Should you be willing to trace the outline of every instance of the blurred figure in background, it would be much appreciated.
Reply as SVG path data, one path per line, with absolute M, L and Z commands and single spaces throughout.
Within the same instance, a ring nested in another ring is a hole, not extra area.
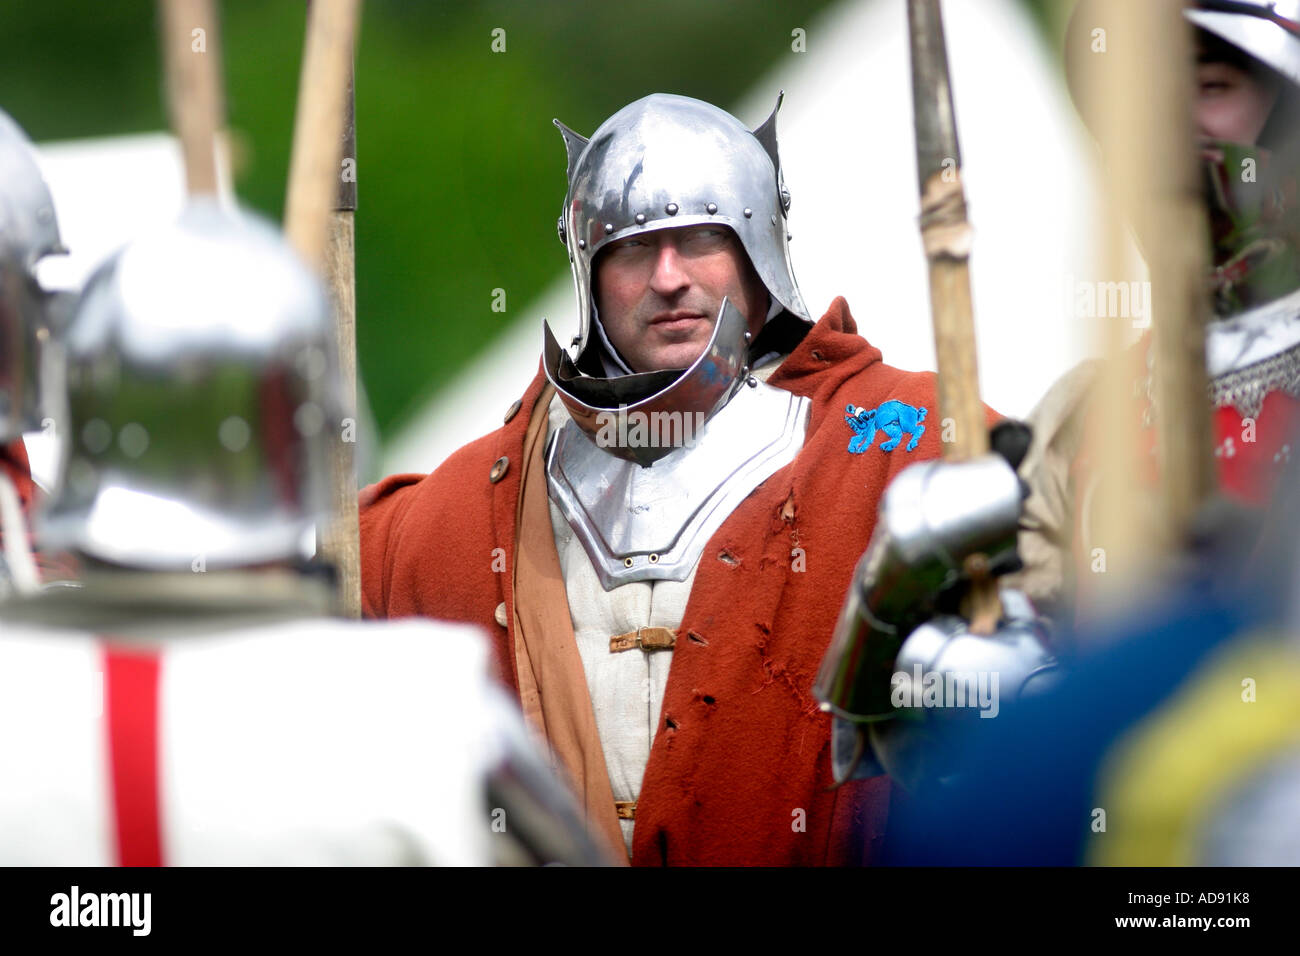
M 1215 312 L 1206 329 L 1206 358 L 1213 402 L 1214 452 L 1222 492 L 1254 507 L 1266 504 L 1286 464 L 1297 451 L 1294 440 L 1300 410 L 1300 0 L 1229 2 L 1201 1 L 1187 4 L 1185 16 L 1195 29 L 1197 62 L 1189 66 L 1207 217 L 1207 236 L 1212 244 L 1206 288 Z M 1087 590 L 1093 535 L 1089 504 L 1097 491 L 1093 457 L 1103 451 L 1104 440 L 1088 436 L 1087 397 L 1097 379 L 1098 363 L 1088 362 L 1064 376 L 1030 415 L 1035 440 L 1021 471 L 1032 488 L 1019 545 L 1028 570 L 1012 580 L 1044 609 L 1058 613 Z M 1105 56 L 1096 52 L 1094 30 L 1105 27 L 1092 0 L 1080 0 L 1067 30 L 1065 56 L 1072 93 L 1086 121 L 1093 122 L 1086 96 L 1089 71 L 1104 68 Z M 1142 416 L 1145 452 L 1154 449 L 1150 360 L 1145 379 L 1135 384 L 1134 416 Z M 1139 245 L 1161 240 L 1138 234 Z
M 326 297 L 319 283 L 269 224 L 196 200 L 175 225 L 139 238 L 98 270 L 84 291 L 67 334 L 66 452 L 59 489 L 38 522 L 41 540 L 74 553 L 85 566 L 84 587 L 43 592 L 0 607 L 0 761 L 13 784 L 0 788 L 0 864 L 74 865 L 599 863 L 566 796 L 533 755 L 518 714 L 491 681 L 488 645 L 473 627 L 420 622 L 364 625 L 327 618 L 331 581 L 328 570 L 311 564 L 313 526 L 322 517 L 329 442 L 338 417 L 339 380 Z
M 1213 262 L 1205 285 L 1215 308 L 1206 336 L 1220 484 L 1226 495 L 1255 507 L 1206 509 L 1192 557 L 1179 575 L 1121 621 L 1079 630 L 1064 641 L 1077 651 L 1059 688 L 1042 698 L 1015 703 L 980 733 L 952 733 L 946 750 L 961 755 L 945 776 L 928 778 L 896 816 L 888 859 L 906 864 L 1298 865 L 1300 861 L 1300 629 L 1296 582 L 1300 569 L 1300 465 L 1291 453 L 1300 438 L 1300 2 L 1189 3 L 1185 17 L 1197 28 L 1196 117 Z M 1085 368 L 1062 381 L 1035 413 L 1035 447 L 1025 468 L 1035 495 L 1027 502 L 1031 528 L 1021 539 L 1031 593 L 1069 603 L 1071 549 L 1087 554 L 1088 463 L 1084 424 L 1092 371 Z M 1085 0 L 1077 9 L 1067 39 L 1067 61 L 1077 72 L 1091 67 L 1092 6 Z
M 44 372 L 51 337 L 56 331 L 53 316 L 55 297 L 41 288 L 34 271 L 42 257 L 63 252 L 52 197 L 37 164 L 30 140 L 8 114 L 0 110 L 0 598 L 12 592 L 29 593 L 39 586 L 43 576 L 29 544 L 28 518 L 38 490 L 32 479 L 21 434 L 41 427 L 47 383 Z

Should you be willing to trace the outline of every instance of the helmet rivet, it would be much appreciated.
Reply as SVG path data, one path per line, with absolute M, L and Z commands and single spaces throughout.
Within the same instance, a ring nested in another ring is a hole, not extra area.
M 627 569 L 633 567 L 634 559 L 630 557 L 624 559 L 624 565 Z
M 614 231 L 614 225 L 611 223 L 606 223 L 604 226 L 604 230 L 606 235 L 611 235 Z
M 771 223 L 774 227 L 777 223 L 777 217 L 774 213 L 770 218 L 771 222 Z
M 557 221 L 557 230 L 561 242 L 567 245 L 567 234 L 564 225 L 563 217 L 560 217 Z
M 579 239 L 578 244 L 579 249 L 585 250 L 587 246 L 586 239 Z
M 646 215 L 643 213 L 638 213 L 635 218 L 637 225 L 643 225 L 646 221 Z
M 788 232 L 787 232 L 786 236 L 786 240 L 788 241 L 792 240 L 792 234 Z
M 752 217 L 752 208 L 746 207 L 743 211 L 744 217 L 748 219 Z
M 706 205 L 707 212 L 711 215 L 717 213 L 717 207 L 716 203 L 711 202 Z
M 668 215 L 676 215 L 678 211 L 678 204 L 670 202 L 666 206 L 665 208 Z
M 656 564 L 659 560 L 659 556 L 656 552 L 649 555 L 648 559 L 651 564 Z

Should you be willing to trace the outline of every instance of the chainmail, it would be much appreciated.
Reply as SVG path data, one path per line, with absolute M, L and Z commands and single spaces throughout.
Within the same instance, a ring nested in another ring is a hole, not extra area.
M 1300 398 L 1300 343 L 1267 359 L 1227 373 L 1211 380 L 1210 388 L 1215 407 L 1234 407 L 1246 417 L 1257 417 L 1266 396 L 1272 391 L 1281 391 L 1294 398 Z
M 1300 343 L 1287 349 L 1260 361 L 1225 373 L 1210 379 L 1208 389 L 1214 408 L 1233 407 L 1245 417 L 1257 418 L 1268 393 L 1279 391 L 1300 400 Z M 1148 350 L 1146 375 L 1135 383 L 1135 395 L 1147 398 L 1142 425 L 1149 427 L 1154 423 L 1154 404 L 1153 385 L 1154 353 Z

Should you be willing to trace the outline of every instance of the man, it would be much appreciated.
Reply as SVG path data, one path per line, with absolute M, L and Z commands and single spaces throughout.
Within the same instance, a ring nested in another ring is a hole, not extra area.
M 685 97 L 655 93 L 616 112 L 587 140 L 558 122 L 568 153 L 568 188 L 558 228 L 573 270 L 581 325 L 572 357 L 547 333 L 541 370 L 505 415 L 505 427 L 463 448 L 431 475 L 395 475 L 362 491 L 361 503 L 363 608 L 368 616 L 426 616 L 477 623 L 492 630 L 501 672 L 582 798 L 590 827 L 637 864 L 824 864 L 868 860 L 882 835 L 890 789 L 885 777 L 856 781 L 832 791 L 829 718 L 810 692 L 856 564 L 870 538 L 881 493 L 894 473 L 941 450 L 933 376 L 891 369 L 862 337 L 842 297 L 814 325 L 792 274 L 786 224 L 791 198 L 783 183 L 773 114 L 754 132 L 715 106 Z
M 0 110 L 0 549 L 0 593 L 34 590 L 42 576 L 28 544 L 27 519 L 37 493 L 22 440 L 22 432 L 38 428 L 41 421 L 41 354 L 52 333 L 50 314 L 51 296 L 41 288 L 34 274 L 36 264 L 47 255 L 63 252 L 51 195 L 37 165 L 30 141 L 9 115 Z
M 73 553 L 85 567 L 82 586 L 44 591 L 0 608 L 0 756 L 7 782 L 0 790 L 0 865 L 385 865 L 533 862 L 599 863 L 566 796 L 531 751 L 518 711 L 489 680 L 488 647 L 474 628 L 418 622 L 361 625 L 329 619 L 329 569 L 308 565 L 313 527 L 322 516 L 340 388 L 328 307 L 320 284 L 271 226 L 196 200 L 177 223 L 142 236 L 97 271 L 88 284 L 66 337 L 68 396 L 60 421 L 68 446 L 59 488 L 37 526 L 43 542 Z
M 1188 5 L 1185 16 L 1197 29 L 1195 115 L 1212 250 L 1211 270 L 1205 281 L 1213 296 L 1215 316 L 1206 329 L 1206 356 L 1214 409 L 1214 451 L 1222 491 L 1253 506 L 1265 503 L 1293 451 L 1292 442 L 1300 417 L 1300 132 L 1300 1 L 1230 3 L 1207 0 Z M 1048 392 L 1030 418 L 1036 439 L 1022 470 L 1034 492 L 1028 501 L 1020 549 L 1029 570 L 1015 582 L 1042 606 L 1059 608 L 1070 603 L 1088 571 L 1082 557 L 1091 554 L 1089 504 L 1094 495 L 1085 399 L 1095 379 L 1095 364 L 1089 363 L 1069 373 Z M 1076 8 L 1065 43 L 1072 88 L 1075 92 L 1099 61 L 1091 47 L 1095 8 L 1086 0 Z M 1136 384 L 1147 447 L 1153 447 L 1150 369 L 1144 381 Z M 1139 242 L 1158 241 L 1139 235 Z

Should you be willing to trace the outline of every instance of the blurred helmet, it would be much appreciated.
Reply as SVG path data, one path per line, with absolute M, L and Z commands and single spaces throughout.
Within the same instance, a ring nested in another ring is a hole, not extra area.
M 52 196 L 36 162 L 34 150 L 28 137 L 6 112 L 0 110 L 0 235 L 6 257 L 14 257 L 26 271 L 30 272 L 37 261 L 47 255 L 65 252 L 59 233 Z
M 30 275 L 12 259 L 0 255 L 0 444 L 6 443 L 39 426 L 42 399 L 40 385 L 41 343 L 49 334 L 44 311 L 45 297 Z
M 1224 41 L 1255 61 L 1271 69 L 1300 91 L 1300 0 L 1188 0 L 1184 5 L 1184 16 L 1189 23 Z M 1097 0 L 1079 0 L 1072 13 L 1066 32 L 1063 52 L 1070 93 L 1085 122 L 1092 126 L 1094 107 L 1089 102 L 1088 83 L 1093 67 L 1104 64 L 1104 58 L 1098 59 L 1095 32 L 1100 29 L 1109 29 L 1105 21 L 1106 4 Z
M 328 304 L 322 285 L 270 224 L 203 200 L 191 204 L 176 223 L 148 233 L 109 259 L 88 281 L 65 337 L 67 409 L 60 418 L 65 444 L 59 490 L 39 524 L 41 543 L 118 565 L 155 570 L 217 569 L 309 557 L 312 528 L 327 505 L 328 453 L 340 409 L 338 370 Z
M 1184 0 L 1183 15 L 1207 47 L 1201 54 L 1229 61 L 1263 83 L 1258 89 L 1272 88 L 1274 74 L 1280 89 L 1253 140 L 1232 141 L 1208 138 L 1203 128 L 1199 149 L 1200 178 L 1210 241 L 1208 284 L 1216 317 L 1229 317 L 1275 300 L 1300 286 L 1300 203 L 1296 202 L 1300 164 L 1300 0 Z M 1110 105 L 1101 101 L 1097 78 L 1108 62 L 1101 41 L 1112 47 L 1125 41 L 1109 22 L 1108 14 L 1120 0 L 1079 0 L 1073 11 L 1065 36 L 1064 57 L 1071 96 L 1083 120 L 1096 132 L 1098 119 Z M 1155 240 L 1137 227 L 1139 244 Z M 1248 177 L 1240 172 L 1248 165 L 1258 173 Z
M 1208 34 L 1221 40 L 1257 64 L 1278 75 L 1285 81 L 1258 136 L 1257 146 L 1280 153 L 1279 161 L 1287 167 L 1286 175 L 1293 175 L 1295 165 L 1300 159 L 1300 133 L 1300 0 L 1197 0 L 1183 12 L 1188 21 Z
M 1184 11 L 1187 21 L 1249 58 L 1257 73 L 1272 71 L 1285 81 L 1254 144 L 1218 142 L 1203 158 L 1203 186 L 1212 242 L 1212 269 L 1210 280 L 1216 315 L 1230 316 L 1273 301 L 1300 287 L 1300 205 L 1297 201 L 1297 185 L 1300 181 L 1300 0 L 1198 0 Z M 1247 162 L 1258 168 L 1258 178 L 1247 179 L 1239 172 Z
M 593 262 L 605 245 L 641 232 L 709 223 L 725 224 L 736 234 L 768 292 L 787 310 L 811 322 L 797 285 L 790 260 L 786 219 L 791 199 L 784 186 L 777 148 L 775 121 L 781 98 L 767 120 L 754 132 L 725 111 L 707 103 L 680 95 L 654 94 L 631 103 L 606 120 L 588 140 L 556 120 L 566 144 L 568 185 L 563 212 L 558 224 L 560 239 L 567 245 L 578 298 L 579 328 L 577 363 L 583 368 L 597 317 L 592 288 Z
M 1300 87 L 1300 0 L 1196 0 L 1185 12 L 1186 18 L 1193 24 L 1220 38 L 1278 73 L 1295 86 Z
M 26 135 L 7 114 L 0 110 L 0 442 L 6 442 L 39 425 L 41 344 L 50 334 L 48 311 L 49 296 L 41 290 L 33 275 L 33 267 L 43 256 L 64 251 L 60 240 L 51 194 L 37 165 L 32 145 Z

